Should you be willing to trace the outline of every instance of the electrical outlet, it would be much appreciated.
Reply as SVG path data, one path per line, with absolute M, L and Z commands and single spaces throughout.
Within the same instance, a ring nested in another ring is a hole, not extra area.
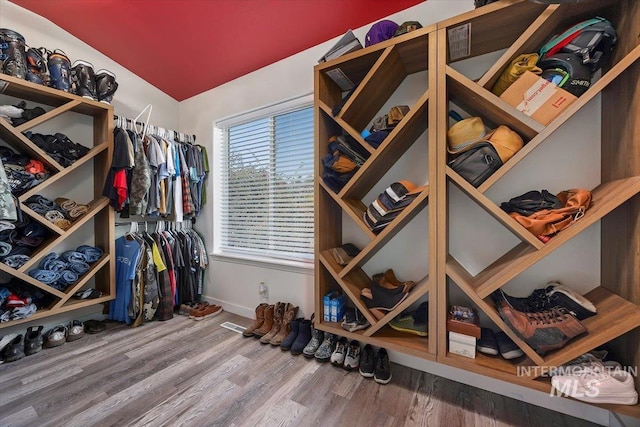
M 259 294 L 262 298 L 267 299 L 268 299 L 269 295 L 269 291 L 268 287 L 264 282 L 260 282 L 259 285 Z

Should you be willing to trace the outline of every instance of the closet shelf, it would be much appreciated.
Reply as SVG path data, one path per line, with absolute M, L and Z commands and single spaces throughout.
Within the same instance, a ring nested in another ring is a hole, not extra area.
M 28 215 L 31 219 L 36 221 L 50 230 L 59 235 L 65 234 L 65 230 L 64 230 L 31 209 L 22 202 L 20 202 L 20 208 L 22 212 Z
M 62 298 L 66 295 L 62 292 L 57 290 L 34 279 L 27 274 L 21 271 L 16 270 L 10 267 L 3 263 L 0 263 L 0 271 L 4 272 L 28 284 L 36 287 L 42 290 L 59 298 Z
M 53 249 L 66 239 L 72 234 L 109 205 L 109 200 L 105 197 L 101 197 L 89 203 L 89 211 L 84 215 L 73 223 L 72 226 L 61 235 L 48 242 L 44 242 L 40 246 L 38 251 L 32 255 L 31 259 L 17 270 L 24 273 L 26 273 L 37 265 L 43 256 L 53 251 Z
M 16 131 L 11 124 L 4 119 L 0 118 L 0 138 L 17 151 L 26 154 L 30 157 L 42 161 L 50 172 L 54 174 L 64 169 L 66 169 L 35 144 L 24 135 Z
M 353 128 L 346 122 L 338 116 L 334 117 L 332 114 L 332 109 L 324 103 L 317 105 L 321 111 L 325 114 L 326 118 L 329 118 L 335 122 L 341 129 L 345 131 L 360 144 L 363 148 L 367 150 L 370 154 L 376 151 L 373 147 L 366 143 L 359 132 Z
M 79 159 L 70 166 L 56 173 L 43 182 L 39 185 L 31 189 L 20 196 L 19 201 L 23 202 L 33 195 L 37 194 L 45 188 L 66 176 L 73 173 L 84 164 L 95 158 L 109 148 L 109 144 L 107 141 L 96 146 L 88 151 L 87 154 Z
M 15 130 L 20 133 L 22 133 L 38 125 L 43 123 L 64 113 L 70 111 L 82 104 L 80 100 L 70 100 L 70 101 L 39 116 L 32 119 L 21 125 L 15 127 Z
M 61 298 L 52 308 L 59 308 L 66 304 L 72 296 L 86 284 L 90 279 L 94 277 L 96 272 L 103 268 L 109 261 L 109 257 L 107 254 L 103 254 L 103 256 L 99 260 L 94 263 L 90 265 L 90 269 L 83 275 L 79 279 L 75 284 L 71 285 L 71 287 L 64 291 L 65 297 Z

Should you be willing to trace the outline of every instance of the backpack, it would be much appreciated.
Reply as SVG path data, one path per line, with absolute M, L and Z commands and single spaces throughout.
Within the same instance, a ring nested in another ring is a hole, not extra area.
M 507 213 L 515 212 L 521 215 L 527 216 L 544 209 L 555 209 L 563 207 L 560 201 L 556 196 L 545 190 L 539 191 L 533 190 L 513 198 L 506 202 L 501 203 L 500 207 Z
M 504 164 L 494 146 L 488 142 L 481 142 L 458 156 L 453 160 L 449 162 L 449 166 L 475 187 L 479 186 Z
M 592 195 L 590 191 L 579 189 L 571 189 L 560 192 L 557 196 L 561 203 L 562 208 L 552 209 L 545 209 L 534 213 L 528 216 L 524 216 L 514 212 L 508 214 L 512 217 L 534 235 L 539 236 L 551 236 L 568 227 L 576 221 L 583 217 L 586 210 L 590 207 Z
M 365 39 L 365 47 L 393 38 L 395 34 L 399 27 L 398 23 L 388 20 L 383 20 L 374 24 L 367 33 Z
M 559 53 L 568 53 L 575 54 L 581 59 L 582 63 L 589 66 L 592 72 L 594 72 L 601 68 L 610 55 L 617 40 L 616 32 L 610 22 L 601 16 L 583 21 L 573 26 L 562 33 L 554 37 L 540 48 L 540 58 L 543 60 Z

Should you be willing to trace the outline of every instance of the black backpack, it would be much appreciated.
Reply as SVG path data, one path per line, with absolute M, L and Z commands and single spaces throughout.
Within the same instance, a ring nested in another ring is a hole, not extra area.
M 462 153 L 453 160 L 449 162 L 449 166 L 475 187 L 479 186 L 504 164 L 503 163 L 496 150 L 492 144 L 488 142 L 483 142 L 474 146 L 469 150 Z

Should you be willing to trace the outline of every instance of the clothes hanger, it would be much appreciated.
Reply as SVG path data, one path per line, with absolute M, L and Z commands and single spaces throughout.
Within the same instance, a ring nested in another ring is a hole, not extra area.
M 152 104 L 148 104 L 133 121 L 134 123 L 135 132 L 142 136 L 143 137 L 146 135 L 153 107 Z M 146 112 L 147 112 L 147 116 L 143 126 L 143 130 L 138 130 L 137 126 L 138 122 L 138 119 Z

